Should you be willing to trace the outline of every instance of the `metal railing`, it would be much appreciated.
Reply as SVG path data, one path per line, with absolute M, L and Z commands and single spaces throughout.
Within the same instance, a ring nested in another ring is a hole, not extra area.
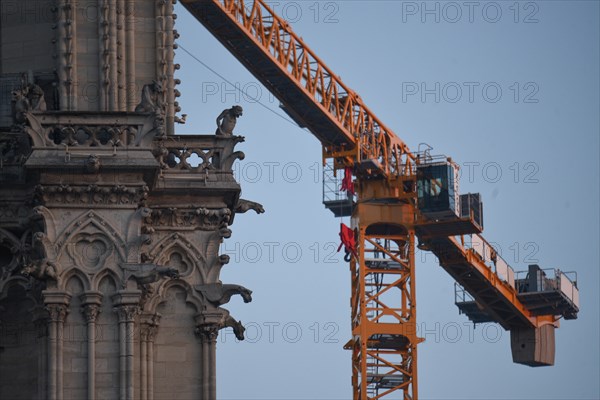
M 579 290 L 577 286 L 577 273 L 573 271 L 564 272 L 559 269 L 549 268 L 537 270 L 541 272 L 536 278 L 536 288 L 535 292 L 550 292 L 559 291 L 563 293 L 575 306 L 579 307 Z M 529 271 L 518 271 L 516 274 L 516 288 L 518 293 L 534 292 L 529 289 Z
M 465 236 L 464 247 L 478 256 L 484 263 L 490 269 L 503 281 L 515 289 L 515 271 L 500 255 L 497 250 L 480 235 L 478 234 L 474 234 Z
M 323 174 L 323 203 L 335 201 L 344 201 L 350 198 L 347 193 L 340 190 L 342 185 L 342 181 L 343 177 L 339 175 L 344 172 L 340 171 L 334 171 L 333 162 L 329 161 L 324 165 Z
M 454 282 L 455 302 L 455 304 L 470 302 L 474 302 L 476 300 L 465 290 L 458 282 Z

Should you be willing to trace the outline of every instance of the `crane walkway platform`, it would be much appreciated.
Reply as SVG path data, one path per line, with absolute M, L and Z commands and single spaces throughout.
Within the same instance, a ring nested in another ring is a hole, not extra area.
M 479 235 L 472 235 L 469 241 L 462 243 L 453 237 L 437 238 L 425 242 L 427 246 L 438 258 L 440 265 L 456 280 L 455 302 L 461 312 L 475 323 L 496 322 L 508 330 L 520 328 L 536 328 L 546 323 L 549 317 L 561 316 L 567 319 L 575 319 L 579 310 L 579 292 L 575 281 L 571 280 L 566 274 L 558 270 L 541 270 L 537 265 L 531 266 L 527 276 L 520 279 L 506 261 L 500 257 L 489 243 Z M 553 271 L 555 276 L 548 277 L 545 271 Z
M 475 307 L 469 300 L 461 311 L 465 312 L 469 311 L 473 312 L 473 317 L 481 322 L 493 321 L 498 323 L 506 330 L 516 327 L 536 327 L 537 323 L 536 319 L 517 298 L 514 286 L 514 274 L 508 265 L 500 267 L 501 271 L 494 270 L 490 265 L 492 258 L 498 258 L 491 253 L 492 247 L 478 235 L 472 235 L 478 239 L 467 246 L 453 237 L 437 238 L 425 242 L 429 250 L 433 252 L 439 259 L 440 266 L 453 277 L 456 282 L 469 293 L 475 303 Z M 483 314 L 487 314 L 490 318 L 485 318 Z

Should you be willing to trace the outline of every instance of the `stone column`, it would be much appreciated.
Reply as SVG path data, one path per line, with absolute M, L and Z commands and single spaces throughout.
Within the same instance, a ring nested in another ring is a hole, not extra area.
M 202 369 L 201 373 L 202 381 L 202 398 L 208 400 L 216 400 L 216 341 L 220 327 L 216 324 L 202 324 L 197 326 L 196 330 L 196 334 L 200 339 L 202 347 Z
M 145 314 L 140 317 L 140 400 L 153 400 L 153 388 L 154 377 L 153 373 L 154 359 L 154 342 L 158 329 L 161 316 L 158 314 Z
M 136 77 L 135 38 L 135 27 L 136 23 L 135 18 L 135 0 L 126 0 L 125 17 L 126 53 L 126 82 L 127 104 L 126 110 L 131 112 L 135 110 L 136 104 L 136 94 L 138 91 L 136 87 Z
M 125 0 L 117 0 L 117 8 L 116 12 L 117 20 L 117 75 L 118 101 L 118 111 L 126 111 L 126 101 L 127 97 L 126 92 L 127 88 L 126 79 L 126 61 L 125 48 L 126 44 L 125 33 Z
M 2 320 L 0 318 L 0 357 L 3 350 L 2 343 L 2 342 L 4 338 L 4 333 L 2 324 Z M 2 314 L 5 309 L 3 306 L 0 306 L 0 315 Z
M 67 81 L 66 81 L 68 97 L 68 109 L 71 111 L 76 111 L 78 106 L 78 84 L 77 35 L 77 2 L 73 0 L 68 0 L 65 5 L 64 12 L 66 15 L 66 35 L 67 47 L 66 51 L 67 65 Z
M 109 107 L 110 111 L 118 111 L 118 102 L 119 90 L 118 85 L 117 40 L 117 5 L 116 0 L 106 0 L 108 5 L 108 13 L 109 17 L 107 22 L 109 23 L 108 36 L 108 49 L 110 70 L 109 71 L 109 79 L 110 83 L 109 88 Z
M 165 45 L 165 49 L 167 68 L 166 86 L 162 88 L 166 91 L 166 121 L 167 135 L 174 135 L 174 118 L 175 112 L 174 101 L 175 101 L 174 92 L 174 22 L 173 3 L 167 2 L 166 6 L 165 23 L 165 34 L 166 38 Z
M 87 376 L 88 380 L 87 385 L 87 400 L 94 400 L 95 398 L 96 387 L 95 382 L 95 358 L 96 354 L 95 350 L 96 336 L 96 321 L 99 314 L 102 300 L 102 296 L 101 292 L 86 292 L 80 296 L 82 304 L 82 312 L 87 323 L 87 351 L 88 355 L 87 372 Z
M 166 97 L 163 96 L 166 94 L 167 61 L 165 52 L 166 40 L 166 27 L 165 12 L 166 2 L 161 0 L 155 0 L 155 14 L 156 60 L 156 73 L 157 81 L 162 85 L 164 93 L 161 99 L 162 103 L 166 103 Z
M 48 314 L 43 306 L 37 306 L 33 312 L 33 316 L 38 348 L 38 395 L 39 399 L 46 399 L 47 384 L 46 380 L 47 376 L 47 367 L 48 361 L 47 350 L 48 338 L 47 340 L 48 330 Z M 0 325 L 1 327 L 1 320 Z
M 109 109 L 108 100 L 109 95 L 110 75 L 109 32 L 109 9 L 108 0 L 98 0 L 98 34 L 99 42 L 98 67 L 99 65 L 98 74 L 99 106 L 98 111 L 106 111 Z
M 47 311 L 49 316 L 48 323 L 48 399 L 55 400 L 64 398 L 63 393 L 63 342 L 64 336 L 63 332 L 64 324 L 66 318 L 71 297 L 68 293 L 62 292 L 50 292 L 46 290 L 42 292 Z
M 134 370 L 133 366 L 134 346 L 134 321 L 135 317 L 139 312 L 139 303 L 141 296 L 141 291 L 137 290 L 125 290 L 117 292 L 113 297 L 114 310 L 118 314 L 119 320 L 120 368 L 120 400 L 133 400 L 134 396 L 134 387 L 133 376 Z
M 56 44 L 56 58 L 57 66 L 56 68 L 59 81 L 59 96 L 60 110 L 68 110 L 67 87 L 67 60 L 66 55 L 67 51 L 66 40 L 67 33 L 66 32 L 66 15 L 65 10 L 66 4 L 66 0 L 59 0 L 57 10 L 57 22 L 56 27 L 57 31 Z

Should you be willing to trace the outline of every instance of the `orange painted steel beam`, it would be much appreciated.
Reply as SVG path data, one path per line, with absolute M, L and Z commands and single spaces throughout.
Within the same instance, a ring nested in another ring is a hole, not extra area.
M 516 289 L 503 280 L 477 255 L 473 249 L 466 249 L 455 237 L 442 238 L 448 245 L 452 246 L 452 250 L 458 251 L 469 266 L 471 271 L 478 274 L 483 277 L 490 287 L 497 292 L 497 299 L 506 299 L 510 305 L 514 308 L 513 315 L 520 317 L 518 321 L 512 324 L 501 320 L 497 321 L 508 331 L 512 325 L 528 325 L 532 328 L 538 328 L 545 325 L 550 324 L 558 326 L 558 322 L 553 315 L 546 315 L 536 316 L 522 304 L 518 298 Z M 451 262 L 444 258 L 443 252 L 448 252 L 447 247 L 438 255 L 435 248 L 431 249 L 438 257 L 443 268 Z M 452 263 L 457 263 L 454 259 Z
M 379 204 L 360 202 L 352 218 L 358 233 L 357 257 L 353 257 L 350 264 L 352 292 L 351 309 L 352 333 L 353 338 L 345 347 L 352 350 L 352 371 L 353 399 L 372 400 L 399 394 L 406 400 L 418 398 L 417 373 L 417 345 L 423 340 L 417 336 L 416 318 L 415 269 L 415 233 L 411 223 L 415 210 L 415 206 L 405 203 Z M 390 226 L 380 232 L 372 227 Z M 381 267 L 380 262 L 388 262 L 388 267 Z
M 326 157 L 341 160 L 345 157 L 351 158 L 347 163 L 351 165 L 368 160 L 382 160 L 382 174 L 390 178 L 404 174 L 404 166 L 414 164 L 415 160 L 407 145 L 384 124 L 376 116 L 362 101 L 359 95 L 344 84 L 306 44 L 291 29 L 288 23 L 273 12 L 263 0 L 248 2 L 241 0 L 204 1 L 200 0 L 182 0 L 182 4 L 198 19 L 284 104 L 294 110 L 296 118 L 300 119 L 323 144 Z M 284 77 L 285 83 L 271 79 L 275 76 Z M 226 23 L 218 19 L 225 15 L 230 19 Z M 238 33 L 244 34 L 239 38 L 231 39 Z
M 287 22 L 275 14 L 263 0 L 181 0 L 182 4 L 264 85 L 282 102 L 290 116 L 302 126 L 306 126 L 320 141 L 323 147 L 323 160 L 333 159 L 334 169 L 356 167 L 358 203 L 353 215 L 353 225 L 358 231 L 358 255 L 350 261 L 352 338 L 344 347 L 352 351 L 352 383 L 354 400 L 373 400 L 400 393 L 405 400 L 416 400 L 418 396 L 417 373 L 417 346 L 422 340 L 416 333 L 415 264 L 415 222 L 423 223 L 426 219 L 418 210 L 415 190 L 417 157 L 411 153 L 406 144 L 375 116 L 356 93 L 346 86 L 292 30 Z M 433 250 L 443 267 L 457 280 L 462 279 L 452 267 L 458 261 L 461 268 L 477 276 L 483 289 L 505 304 L 506 315 L 490 312 L 507 329 L 513 326 L 540 326 L 554 322 L 554 316 L 533 316 L 517 298 L 514 289 L 506 284 L 478 258 L 452 237 L 434 239 L 452 252 Z M 402 227 L 402 233 L 376 232 L 368 230 L 379 223 Z M 368 258 L 375 255 L 396 263 L 394 269 L 379 268 Z M 384 179 L 368 179 L 376 176 Z

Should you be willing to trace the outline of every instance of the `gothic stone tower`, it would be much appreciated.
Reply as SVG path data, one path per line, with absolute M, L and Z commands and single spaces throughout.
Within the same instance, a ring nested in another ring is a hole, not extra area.
M 235 293 L 250 301 L 252 292 L 241 286 L 222 284 L 218 274 L 229 258 L 218 253 L 221 241 L 231 235 L 230 227 L 236 212 L 263 211 L 259 204 L 239 199 L 241 190 L 232 173 L 232 163 L 245 155 L 233 148 L 244 139 L 225 129 L 209 135 L 175 135 L 174 124 L 179 123 L 174 58 L 174 0 L 2 0 L 0 22 L 0 399 L 215 399 L 215 343 L 218 330 L 230 326 L 242 340 L 244 328 L 222 307 Z M 237 117 L 234 109 L 224 114 L 230 123 Z

